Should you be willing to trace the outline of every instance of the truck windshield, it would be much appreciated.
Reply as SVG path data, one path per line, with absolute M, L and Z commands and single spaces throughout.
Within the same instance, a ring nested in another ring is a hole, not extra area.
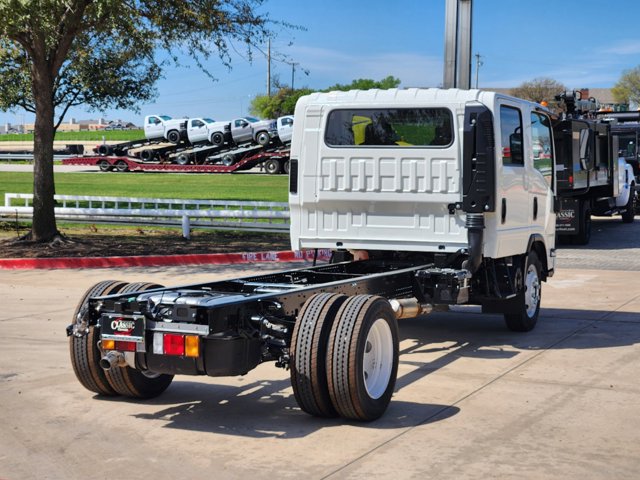
M 165 121 L 173 119 L 172 118 L 172 117 L 165 115 L 161 115 L 160 118 Z
M 215 120 L 214 120 L 210 118 L 204 118 L 203 121 L 210 124 L 215 123 Z
M 246 120 L 252 123 L 255 123 L 260 121 L 257 118 L 253 117 L 242 117 Z
M 393 108 L 391 109 L 355 109 L 335 110 L 329 113 L 325 135 L 325 143 L 330 146 L 359 146 L 444 147 L 451 145 L 453 139 L 452 114 L 447 108 L 411 108 L 401 109 Z

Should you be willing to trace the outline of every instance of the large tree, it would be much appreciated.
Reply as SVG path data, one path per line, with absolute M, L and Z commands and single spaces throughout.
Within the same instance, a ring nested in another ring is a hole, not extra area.
M 625 104 L 634 103 L 640 106 L 640 66 L 627 70 L 623 72 L 619 80 L 612 89 L 612 93 L 616 102 Z
M 70 106 L 81 104 L 100 110 L 108 107 L 133 108 L 137 102 L 149 100 L 155 94 L 154 85 L 165 67 L 178 61 L 179 55 L 187 53 L 201 68 L 213 52 L 227 67 L 231 61 L 229 49 L 239 42 L 245 44 L 250 56 L 252 43 L 262 42 L 270 33 L 269 29 L 272 24 L 267 15 L 258 12 L 263 0 L 0 0 L 0 109 L 22 108 L 35 113 L 34 142 L 34 212 L 30 238 L 35 241 L 48 241 L 58 235 L 54 211 L 53 143 L 55 131 Z M 158 61 L 157 51 L 169 51 L 168 60 Z
M 280 116 L 294 113 L 295 105 L 298 99 L 302 96 L 313 92 L 314 90 L 308 88 L 292 89 L 288 86 L 284 85 L 280 85 L 278 90 L 273 96 L 259 95 L 254 98 L 251 103 L 251 112 L 256 115 L 266 118 L 276 118 Z M 392 76 L 388 76 L 380 81 L 369 79 L 358 79 L 354 80 L 349 84 L 336 84 L 321 91 L 338 91 L 397 88 L 402 81 Z
M 539 103 L 546 102 L 551 106 L 558 105 L 554 97 L 566 91 L 566 86 L 554 79 L 541 77 L 527 82 L 523 82 L 520 86 L 511 90 L 510 95 Z

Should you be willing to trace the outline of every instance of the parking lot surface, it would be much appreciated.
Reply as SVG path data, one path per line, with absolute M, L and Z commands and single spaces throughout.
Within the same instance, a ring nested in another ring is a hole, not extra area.
M 640 222 L 632 226 L 598 220 L 591 247 L 559 248 L 559 271 L 543 288 L 542 312 L 536 330 L 522 335 L 507 331 L 500 316 L 482 314 L 474 307 L 401 321 L 401 355 L 396 390 L 389 409 L 380 420 L 370 423 L 317 419 L 300 411 L 293 396 L 288 372 L 265 363 L 241 378 L 178 377 L 161 397 L 146 401 L 97 397 L 77 383 L 71 368 L 65 329 L 83 292 L 93 283 L 110 278 L 133 282 L 148 280 L 170 285 L 247 275 L 253 272 L 289 268 L 279 265 L 28 271 L 0 271 L 0 406 L 0 479 L 155 478 L 273 479 L 416 478 L 637 479 L 640 468 L 640 291 L 638 281 L 638 259 Z

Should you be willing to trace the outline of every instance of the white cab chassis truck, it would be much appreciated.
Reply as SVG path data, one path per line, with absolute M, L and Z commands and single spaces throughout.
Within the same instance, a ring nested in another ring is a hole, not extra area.
M 85 293 L 68 328 L 73 368 L 81 385 L 100 395 L 122 395 L 133 398 L 150 398 L 164 392 L 176 374 L 218 376 L 241 375 L 267 360 L 289 370 L 295 399 L 302 410 L 312 415 L 370 421 L 383 415 L 394 391 L 399 356 L 398 319 L 415 317 L 460 304 L 481 304 L 483 311 L 504 313 L 508 329 L 527 332 L 535 326 L 540 310 L 541 284 L 554 272 L 554 157 L 551 124 L 546 112 L 535 104 L 494 93 L 471 90 L 408 89 L 320 93 L 301 98 L 296 107 L 290 170 L 291 239 L 293 248 L 328 249 L 334 252 L 329 263 L 276 273 L 169 288 L 150 283 L 99 282 Z M 542 161 L 534 162 L 534 151 L 541 147 L 551 153 Z

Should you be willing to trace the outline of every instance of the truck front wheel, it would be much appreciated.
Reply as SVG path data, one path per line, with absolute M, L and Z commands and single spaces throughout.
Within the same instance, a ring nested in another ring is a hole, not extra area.
M 327 345 L 331 328 L 334 322 L 337 311 L 347 298 L 345 295 L 330 293 L 320 293 L 312 296 L 306 301 L 301 310 L 293 330 L 291 344 L 291 382 L 296 400 L 303 411 L 319 417 L 334 417 L 338 414 L 332 404 L 328 389 L 326 368 L 327 354 Z
M 100 334 L 99 328 L 94 326 L 85 326 L 86 331 L 75 331 L 69 338 L 70 354 L 72 366 L 77 379 L 85 388 L 100 395 L 113 395 L 117 394 L 109 382 L 104 371 L 99 364 L 102 354 L 98 345 Z M 88 298 L 118 293 L 127 283 L 109 280 L 98 283 L 86 291 L 76 309 L 72 321 L 74 329 L 83 328 L 83 324 L 88 323 Z
M 179 131 L 175 130 L 172 130 L 167 133 L 167 140 L 172 143 L 177 145 L 180 141 L 180 135 Z
M 535 326 L 537 322 L 539 314 L 541 299 L 541 273 L 542 267 L 537 255 L 534 251 L 530 251 L 526 258 L 525 262 L 524 275 L 522 279 L 521 292 L 518 292 L 522 300 L 518 308 L 519 312 L 513 313 L 505 314 L 505 321 L 508 328 L 513 331 L 522 332 L 526 332 L 532 330 Z
M 380 417 L 385 411 L 391 399 L 395 384 L 399 358 L 399 348 L 397 320 L 388 301 L 382 297 L 370 295 L 355 295 L 343 303 L 332 326 L 327 357 L 327 371 L 329 391 L 332 403 L 339 415 L 345 418 L 363 421 L 371 421 Z
M 628 202 L 626 206 L 626 211 L 622 215 L 622 219 L 623 223 L 631 223 L 634 221 L 637 205 L 637 196 L 635 190 L 635 185 L 632 184 Z

